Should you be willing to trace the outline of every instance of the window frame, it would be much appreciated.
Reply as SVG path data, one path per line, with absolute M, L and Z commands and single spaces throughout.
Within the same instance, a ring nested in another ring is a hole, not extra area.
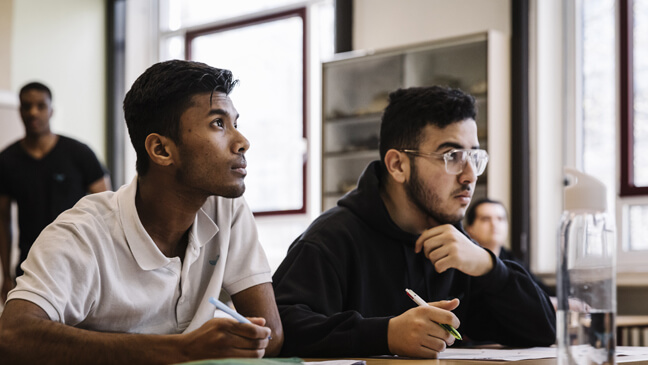
M 307 11 L 306 6 L 293 9 L 269 13 L 259 16 L 236 21 L 224 22 L 214 26 L 199 27 L 188 29 L 184 35 L 185 57 L 186 60 L 192 60 L 192 56 L 191 49 L 192 41 L 198 37 L 207 35 L 279 20 L 297 16 L 301 18 L 302 22 L 302 129 L 302 137 L 308 147 L 309 143 L 307 125 L 308 127 L 308 97 L 307 93 L 308 89 L 308 66 Z M 307 175 L 308 171 L 308 152 L 305 152 L 305 156 L 302 166 L 302 202 L 301 208 L 293 209 L 266 211 L 253 211 L 254 216 L 269 216 L 299 214 L 304 214 L 307 212 L 308 192 L 308 179 Z
M 579 34 L 582 0 L 571 0 L 560 4 L 552 2 L 532 2 L 530 9 L 531 19 L 530 34 L 530 131 L 529 136 L 531 148 L 531 269 L 551 281 L 555 278 L 556 248 L 556 224 L 560 218 L 564 187 L 562 166 L 570 166 L 583 170 L 583 136 L 580 132 L 582 117 L 579 93 L 582 86 L 582 75 L 578 59 L 582 34 Z M 629 244 L 629 207 L 636 205 L 648 206 L 648 194 L 627 196 L 621 195 L 621 160 L 626 148 L 621 136 L 621 124 L 620 35 L 620 0 L 614 0 L 615 66 L 614 102 L 615 132 L 614 141 L 615 147 L 613 187 L 608 191 L 615 196 L 607 211 L 615 224 L 617 247 L 617 285 L 646 286 L 648 281 L 648 269 L 645 264 L 648 259 L 648 250 L 623 251 Z M 561 141 L 559 148 L 539 152 L 557 140 Z M 539 198 L 539 186 L 545 186 L 549 194 Z M 555 27 L 555 20 L 560 18 L 564 21 L 561 27 Z
M 634 168 L 633 164 L 634 154 L 634 78 L 633 27 L 634 23 L 632 9 L 634 0 L 618 0 L 619 8 L 619 44 L 620 112 L 620 154 L 621 158 L 620 165 L 620 197 L 629 196 L 648 195 L 648 186 L 637 186 L 634 182 Z

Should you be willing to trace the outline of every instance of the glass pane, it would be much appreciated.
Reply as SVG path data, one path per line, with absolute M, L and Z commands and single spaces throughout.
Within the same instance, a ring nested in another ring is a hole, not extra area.
M 648 224 L 645 223 L 648 222 L 648 205 L 633 205 L 628 207 L 629 225 L 628 247 L 625 249 L 629 251 L 644 250 L 648 250 Z
M 634 0 L 633 14 L 634 18 L 634 27 L 633 31 L 634 43 L 633 49 L 634 53 L 633 62 L 634 68 L 633 72 L 634 84 L 634 114 L 633 139 L 634 137 L 633 150 L 634 157 L 633 164 L 633 181 L 636 186 L 648 186 L 648 0 Z
M 184 36 L 173 36 L 171 37 L 163 38 L 160 43 L 161 43 L 160 52 L 160 61 L 163 61 L 175 59 L 185 59 Z
M 246 0 L 242 1 L 220 0 L 162 0 L 160 3 L 161 10 L 160 25 L 160 29 L 164 31 L 172 31 L 188 27 L 217 21 L 231 18 L 247 14 L 276 8 L 301 1 L 299 0 Z
M 589 0 L 582 2 L 583 11 L 582 26 L 582 69 L 583 77 L 582 81 L 583 149 L 583 171 L 601 180 L 608 187 L 608 207 L 615 206 L 615 195 L 616 160 L 615 145 L 616 138 L 615 115 L 616 90 L 615 71 L 615 7 L 614 0 Z M 607 212 L 614 212 L 612 207 Z
M 306 148 L 303 136 L 303 49 L 302 45 L 303 23 L 301 17 L 297 16 L 211 34 L 195 38 L 191 43 L 193 60 L 205 62 L 216 67 L 230 69 L 240 81 L 230 96 L 240 115 L 239 128 L 252 145 L 246 156 L 248 161 L 248 172 L 245 197 L 254 212 L 302 209 L 303 205 L 304 179 L 303 171 Z

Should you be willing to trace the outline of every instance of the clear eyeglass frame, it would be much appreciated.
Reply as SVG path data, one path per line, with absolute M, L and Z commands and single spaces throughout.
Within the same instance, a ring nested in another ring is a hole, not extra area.
M 476 176 L 482 175 L 486 168 L 489 158 L 487 151 L 482 149 L 453 149 L 445 153 L 423 152 L 417 150 L 407 149 L 402 149 L 399 151 L 421 157 L 427 157 L 444 160 L 446 173 L 453 175 L 457 175 L 463 172 L 468 161 L 471 163 Z

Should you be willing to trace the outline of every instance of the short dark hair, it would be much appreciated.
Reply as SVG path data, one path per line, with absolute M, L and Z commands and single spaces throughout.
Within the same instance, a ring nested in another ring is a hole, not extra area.
M 502 202 L 496 200 L 492 200 L 488 198 L 482 198 L 472 202 L 466 213 L 465 218 L 467 226 L 471 226 L 474 222 L 476 218 L 477 209 L 480 205 L 488 203 L 491 204 L 496 204 L 501 206 L 505 208 Z M 506 213 L 506 209 L 505 210 Z
M 438 86 L 429 87 L 415 87 L 394 91 L 389 96 L 389 103 L 382 116 L 380 136 L 380 155 L 383 167 L 386 153 L 391 149 L 417 149 L 421 141 L 421 130 L 428 125 L 432 125 L 443 128 L 453 123 L 469 119 L 475 119 L 477 112 L 474 98 L 460 90 Z
M 182 114 L 189 106 L 194 95 L 209 92 L 222 92 L 228 95 L 239 80 L 233 80 L 231 71 L 212 67 L 204 63 L 180 60 L 172 60 L 154 64 L 143 73 L 134 83 L 126 95 L 123 104 L 125 118 L 131 141 L 135 149 L 137 157 L 136 168 L 140 175 L 145 175 L 149 167 L 149 157 L 145 148 L 145 141 L 147 136 L 152 133 L 157 133 L 169 138 L 176 143 L 180 144 L 180 119 Z
M 33 90 L 41 91 L 46 93 L 51 101 L 52 101 L 52 94 L 50 89 L 45 85 L 39 82 L 30 82 L 21 88 L 19 93 L 19 97 L 21 96 L 28 91 Z

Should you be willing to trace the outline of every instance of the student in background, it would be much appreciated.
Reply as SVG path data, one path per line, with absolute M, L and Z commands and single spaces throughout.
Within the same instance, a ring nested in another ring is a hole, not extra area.
M 253 215 L 241 195 L 245 189 L 247 139 L 237 129 L 239 115 L 228 95 L 236 83 L 230 71 L 213 68 L 202 63 L 175 60 L 154 64 L 136 80 L 124 101 L 124 113 L 130 136 L 137 155 L 137 177 L 117 191 L 86 196 L 42 231 L 23 266 L 25 274 L 17 279 L 17 287 L 10 292 L 0 323 L 0 357 L 8 363 L 73 362 L 87 364 L 113 363 L 120 364 L 176 363 L 208 358 L 272 356 L 278 354 L 283 340 L 282 329 L 272 290 L 270 268 L 259 242 Z M 231 318 L 214 318 L 215 310 L 209 299 L 219 295 L 222 288 L 230 295 L 234 305 L 252 323 L 241 323 Z
M 368 356 L 390 354 L 412 357 L 433 358 L 456 340 L 437 323 L 450 324 L 474 340 L 492 341 L 511 346 L 547 346 L 555 343 L 555 313 L 546 295 L 519 264 L 501 260 L 469 239 L 462 227 L 461 221 L 472 196 L 478 176 L 484 171 L 488 159 L 487 152 L 479 149 L 474 98 L 458 90 L 439 87 L 403 89 L 393 92 L 382 117 L 380 137 L 380 160 L 369 164 L 359 179 L 358 187 L 339 200 L 337 206 L 325 212 L 292 244 L 286 257 L 274 275 L 275 293 L 285 333 L 283 356 L 321 357 Z M 432 305 L 417 307 L 404 292 L 407 287 Z
M 18 217 L 20 258 L 15 274 L 19 277 L 22 273 L 20 265 L 26 258 L 31 246 L 40 232 L 62 212 L 70 208 L 81 198 L 89 193 L 101 192 L 110 189 L 110 180 L 92 150 L 86 145 L 71 138 L 55 134 L 51 131 L 50 122 L 53 112 L 51 90 L 46 86 L 36 81 L 22 87 L 19 94 L 20 104 L 20 113 L 25 129 L 25 136 L 8 147 L 0 153 L 0 256 L 4 278 L 0 295 L 0 299 L 4 302 L 7 294 L 14 286 L 13 271 L 10 265 L 12 241 L 10 209 L 12 200 L 16 202 L 18 207 Z
M 508 234 L 509 227 L 507 211 L 501 202 L 483 198 L 472 203 L 466 213 L 466 231 L 470 236 L 473 239 L 482 246 L 490 250 L 501 259 L 514 259 L 513 254 L 504 247 Z
M 504 206 L 501 202 L 493 200 L 487 198 L 483 198 L 472 203 L 468 209 L 465 217 L 466 225 L 466 231 L 470 236 L 474 240 L 482 246 L 490 250 L 502 260 L 513 260 L 524 266 L 522 262 L 519 260 L 504 246 L 508 237 L 509 227 L 508 214 Z M 553 291 L 548 287 L 538 278 L 531 274 L 535 282 L 549 295 L 554 295 Z M 556 299 L 552 297 L 552 304 Z

